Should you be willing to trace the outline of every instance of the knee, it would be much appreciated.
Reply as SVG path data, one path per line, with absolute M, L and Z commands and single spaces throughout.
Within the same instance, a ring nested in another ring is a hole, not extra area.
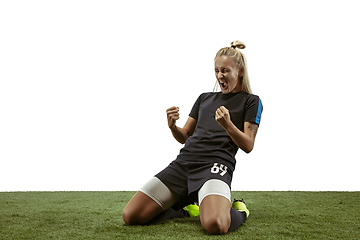
M 125 208 L 122 213 L 122 218 L 124 222 L 128 225 L 132 225 L 131 222 L 131 215 Z
M 210 234 L 217 235 L 223 234 L 227 233 L 229 228 L 230 228 L 230 219 L 227 219 L 219 217 L 214 217 L 205 220 L 201 222 L 204 229 L 208 231 Z
M 139 208 L 125 207 L 125 208 L 122 213 L 122 218 L 124 222 L 128 225 L 143 225 L 148 223 L 153 217 L 157 215 L 157 212 L 155 212 L 155 215 L 149 213 L 148 211 L 141 208 Z
M 138 220 L 135 214 L 134 214 L 126 208 L 125 208 L 122 213 L 122 218 L 124 222 L 128 225 L 135 225 L 139 224 Z

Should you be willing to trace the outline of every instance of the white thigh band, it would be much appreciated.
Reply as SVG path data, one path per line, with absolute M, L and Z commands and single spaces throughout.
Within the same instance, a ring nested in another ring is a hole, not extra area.
M 213 195 L 218 195 L 222 196 L 226 198 L 231 202 L 231 191 L 229 186 L 223 181 L 216 179 L 211 179 L 207 181 L 206 181 L 201 188 L 198 193 L 199 205 L 200 205 L 202 201 L 206 196 Z
M 178 199 L 177 195 L 170 190 L 166 185 L 157 178 L 155 176 L 151 179 L 139 190 L 148 196 L 158 204 L 165 210 L 169 208 L 178 201 Z

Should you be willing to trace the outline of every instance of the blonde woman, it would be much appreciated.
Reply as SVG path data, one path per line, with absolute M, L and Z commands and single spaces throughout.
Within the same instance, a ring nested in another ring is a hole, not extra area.
M 214 58 L 216 82 L 222 91 L 201 94 L 195 103 L 183 128 L 177 127 L 176 122 L 179 118 L 179 107 L 172 107 L 167 110 L 168 125 L 175 139 L 184 145 L 176 159 L 167 167 L 157 174 L 138 191 L 128 203 L 124 209 L 122 214 L 124 222 L 129 225 L 146 224 L 152 224 L 163 220 L 177 217 L 200 216 L 202 227 L 211 234 L 223 234 L 236 229 L 244 222 L 250 214 L 243 200 L 236 200 L 231 204 L 231 182 L 236 163 L 235 156 L 239 148 L 249 154 L 253 148 L 262 113 L 262 103 L 259 97 L 252 94 L 248 76 L 245 55 L 238 49 L 244 49 L 246 45 L 239 41 L 233 41 L 230 46 L 220 49 Z M 198 202 L 199 207 L 190 204 Z

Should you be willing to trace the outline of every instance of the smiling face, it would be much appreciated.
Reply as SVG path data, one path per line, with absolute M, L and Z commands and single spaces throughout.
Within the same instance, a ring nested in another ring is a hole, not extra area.
M 243 73 L 232 59 L 233 58 L 223 55 L 224 56 L 217 57 L 215 60 L 215 74 L 219 84 L 221 88 L 222 93 L 226 94 L 230 93 L 234 93 L 242 91 L 242 86 L 239 80 L 241 76 L 242 78 Z

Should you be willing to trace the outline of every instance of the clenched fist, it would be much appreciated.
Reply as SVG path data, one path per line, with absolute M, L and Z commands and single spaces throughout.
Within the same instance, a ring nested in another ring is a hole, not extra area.
M 175 126 L 176 120 L 178 120 L 180 118 L 179 113 L 179 108 L 174 106 L 166 110 L 168 123 L 169 128 L 173 128 Z
M 230 114 L 228 110 L 223 106 L 219 107 L 221 108 L 218 108 L 215 114 L 215 120 L 224 128 L 225 128 L 231 123 Z

